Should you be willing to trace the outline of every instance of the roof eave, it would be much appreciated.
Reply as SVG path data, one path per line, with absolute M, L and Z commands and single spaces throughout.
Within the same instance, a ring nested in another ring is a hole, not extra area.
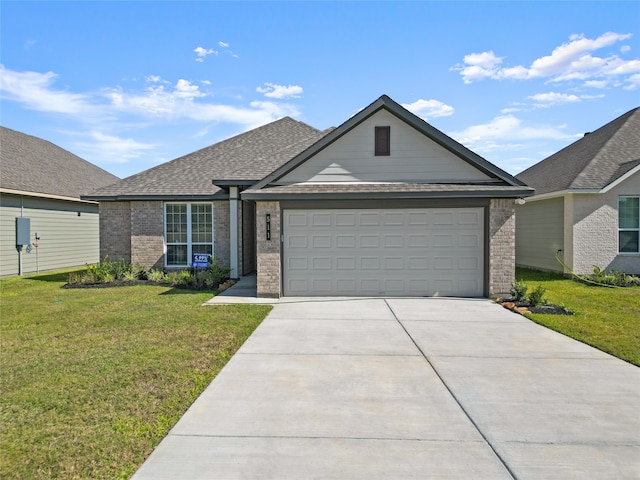
M 201 200 L 223 200 L 228 199 L 228 194 L 221 191 L 214 194 L 178 195 L 137 195 L 133 194 L 111 195 L 91 195 L 83 196 L 80 198 L 92 200 L 96 202 L 129 201 L 178 201 Z
M 620 184 L 632 176 L 640 172 L 640 165 L 633 168 L 607 185 L 601 189 L 600 193 L 606 193 Z
M 256 192 L 246 192 L 241 194 L 242 200 L 261 200 L 265 201 L 278 200 L 342 200 L 365 199 L 389 199 L 400 198 L 404 199 L 408 198 L 417 199 L 444 198 L 505 198 L 512 199 L 529 197 L 535 193 L 531 190 L 520 190 L 507 192 L 499 190 L 491 191 L 457 191 L 435 192 L 345 192 L 336 193 L 334 192 L 320 193 L 278 193 Z
M 98 203 L 95 201 L 89 200 L 82 196 L 80 198 L 76 197 L 71 197 L 52 194 L 33 192 L 3 188 L 0 188 L 0 193 L 11 194 L 21 196 L 27 196 L 41 198 L 74 202 L 79 203 L 94 204 Z

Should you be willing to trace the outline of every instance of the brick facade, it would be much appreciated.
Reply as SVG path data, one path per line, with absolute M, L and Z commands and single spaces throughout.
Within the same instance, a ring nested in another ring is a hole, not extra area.
M 130 202 L 99 202 L 100 248 L 100 261 L 108 256 L 109 260 L 114 261 L 121 259 L 131 262 L 131 209 Z
M 515 201 L 511 199 L 492 199 L 489 208 L 489 295 L 508 292 L 515 278 Z
M 136 201 L 131 203 L 131 263 L 141 265 L 146 269 L 162 269 L 164 266 L 164 203 L 161 201 Z
M 281 244 L 280 240 L 281 234 L 280 203 L 275 201 L 270 202 L 256 202 L 256 228 L 257 250 L 257 297 L 277 298 L 281 296 Z M 271 236 L 267 241 L 266 228 L 266 214 L 270 214 Z
M 107 257 L 112 261 L 123 259 L 134 264 L 140 264 L 146 269 L 164 269 L 165 246 L 164 237 L 164 201 L 133 201 L 131 202 L 100 202 L 100 259 Z M 213 205 L 214 227 L 214 253 L 222 266 L 228 267 L 230 262 L 229 227 L 229 201 L 214 201 Z
M 230 222 L 229 201 L 217 201 L 213 203 L 214 240 L 214 254 L 221 266 L 230 267 Z

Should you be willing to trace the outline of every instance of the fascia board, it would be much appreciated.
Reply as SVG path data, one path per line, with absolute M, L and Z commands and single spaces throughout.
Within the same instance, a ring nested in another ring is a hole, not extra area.
M 640 165 L 633 168 L 620 177 L 615 180 L 600 190 L 600 193 L 606 193 L 640 171 Z
M 334 200 L 367 199 L 379 199 L 410 198 L 422 199 L 437 198 L 522 198 L 533 194 L 529 191 L 519 192 L 490 191 L 474 192 L 464 191 L 462 192 L 363 192 L 339 193 L 283 193 L 279 194 L 255 192 L 256 193 L 242 193 L 240 197 L 244 200 L 272 201 L 270 200 Z
M 97 201 L 88 200 L 83 195 L 81 198 L 73 197 L 62 196 L 58 195 L 24 191 L 2 188 L 0 188 L 0 193 L 3 193 L 21 196 L 26 196 L 38 198 L 50 199 L 67 201 L 79 203 L 92 204 L 97 204 Z

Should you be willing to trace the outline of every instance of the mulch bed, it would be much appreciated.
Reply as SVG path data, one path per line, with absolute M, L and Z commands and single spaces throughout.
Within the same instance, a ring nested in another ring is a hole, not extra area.
M 138 285 L 146 285 L 172 287 L 182 289 L 194 290 L 195 287 L 183 285 L 172 285 L 171 283 L 163 282 L 158 282 L 147 280 L 137 280 L 133 281 L 127 280 L 116 280 L 116 281 L 105 283 L 82 283 L 78 282 L 68 283 L 61 287 L 65 289 L 96 288 L 107 288 Z M 217 290 L 222 292 L 237 282 L 230 279 L 218 286 Z M 204 288 L 201 290 L 209 290 L 211 289 Z
M 564 315 L 574 315 L 574 312 L 564 307 L 551 304 L 541 304 L 534 307 L 530 306 L 528 302 L 515 302 L 514 299 L 508 298 L 503 299 L 498 297 L 495 301 L 504 307 L 517 313 L 524 314 L 528 313 L 541 314 Z

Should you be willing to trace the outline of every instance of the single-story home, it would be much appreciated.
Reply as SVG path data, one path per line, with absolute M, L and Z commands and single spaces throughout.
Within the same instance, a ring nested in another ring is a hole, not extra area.
M 322 131 L 288 117 L 247 132 L 130 177 L 84 197 L 100 203 L 101 255 L 113 259 L 122 258 L 149 268 L 184 268 L 190 266 L 196 254 L 214 255 L 224 265 L 230 266 L 234 278 L 256 271 L 259 297 L 302 296 L 458 296 L 477 297 L 510 290 L 515 270 L 515 200 L 534 194 L 531 188 L 423 121 L 387 96 L 382 96 L 338 127 Z
M 80 195 L 117 182 L 119 178 L 48 141 L 0 126 L 0 276 L 6 276 L 79 266 L 99 262 L 99 208 L 97 202 L 80 199 Z M 22 242 L 20 247 L 16 246 L 18 241 Z M 18 239 L 18 231 L 23 238 Z
M 524 266 L 562 272 L 566 270 L 581 274 L 593 273 L 594 266 L 608 271 L 613 269 L 631 274 L 640 274 L 640 108 L 635 108 L 596 130 L 586 134 L 577 141 L 519 174 L 518 179 L 535 188 L 537 194 L 516 208 L 516 264 Z M 559 257 L 568 269 L 555 259 L 559 250 Z

